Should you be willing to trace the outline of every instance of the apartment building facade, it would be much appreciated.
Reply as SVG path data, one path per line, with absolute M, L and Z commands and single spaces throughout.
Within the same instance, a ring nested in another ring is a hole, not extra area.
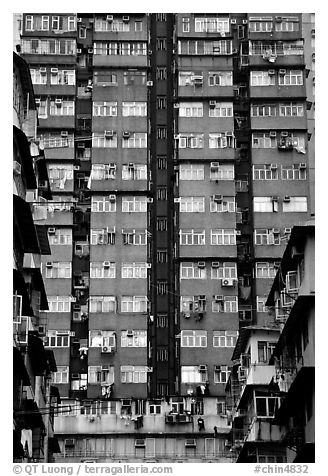
M 13 129 L 13 275 L 13 439 L 13 461 L 18 462 L 46 462 L 53 461 L 53 453 L 60 451 L 53 431 L 54 417 L 54 409 L 60 401 L 57 387 L 51 383 L 51 374 L 57 370 L 53 350 L 44 348 L 42 338 L 45 334 L 45 323 L 41 317 L 41 311 L 48 308 L 47 297 L 41 272 L 41 256 L 51 254 L 47 236 L 47 230 L 34 222 L 29 203 L 31 196 L 40 197 L 46 200 L 51 198 L 48 187 L 44 190 L 38 190 L 38 181 L 42 179 L 47 183 L 47 171 L 45 161 L 34 140 L 37 117 L 32 84 L 27 63 L 14 52 L 13 61 L 13 116 L 14 120 Z
M 61 447 L 64 458 L 98 453 L 100 457 L 124 458 L 122 452 L 114 450 L 116 434 L 126 442 L 129 458 L 183 458 L 232 458 L 225 438 L 229 431 L 225 390 L 232 364 L 231 357 L 240 327 L 254 324 L 265 325 L 269 317 L 264 304 L 292 225 L 308 217 L 309 208 L 306 88 L 301 14 L 128 14 L 23 14 L 20 54 L 29 63 L 39 115 L 38 137 L 44 149 L 54 199 L 34 205 L 34 214 L 47 226 L 52 255 L 41 262 L 49 303 L 47 345 L 54 350 L 58 371 L 53 379 L 73 411 L 56 418 L 56 433 L 61 435 Z M 136 436 L 127 436 L 135 419 L 136 433 L 153 432 L 152 440 L 138 447 Z M 158 431 L 173 439 L 163 454 L 159 451 L 163 438 Z M 91 435 L 100 432 L 109 436 L 104 443 Z M 175 439 L 181 440 L 181 449 L 174 453 Z M 85 423 L 94 417 L 96 431 Z

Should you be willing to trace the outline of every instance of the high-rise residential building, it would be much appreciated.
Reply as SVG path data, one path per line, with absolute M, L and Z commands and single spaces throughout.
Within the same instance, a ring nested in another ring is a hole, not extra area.
M 35 218 L 47 226 L 52 255 L 41 262 L 49 304 L 46 345 L 54 351 L 58 368 L 53 380 L 60 389 L 64 412 L 56 418 L 55 428 L 64 460 L 197 461 L 231 461 L 235 456 L 229 445 L 231 399 L 227 399 L 225 389 L 231 371 L 233 351 L 241 326 L 266 326 L 270 319 L 264 304 L 293 224 L 309 218 L 310 208 L 306 68 L 304 54 L 309 28 L 303 28 L 302 13 L 125 14 L 23 13 L 20 55 L 29 63 L 39 117 L 38 138 L 46 158 L 53 196 L 51 200 L 34 203 Z

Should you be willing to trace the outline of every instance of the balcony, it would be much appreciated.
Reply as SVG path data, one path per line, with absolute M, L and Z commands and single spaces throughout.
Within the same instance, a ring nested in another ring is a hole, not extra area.
M 275 381 L 278 385 L 281 392 L 288 392 L 301 369 L 303 368 L 304 364 L 303 360 L 303 356 L 294 356 L 290 357 L 286 356 L 281 356 L 280 361 L 280 365 L 276 366 L 274 375 Z
M 281 437 L 281 433 L 279 425 L 273 425 L 271 421 L 265 421 L 256 417 L 254 417 L 249 428 L 245 441 L 246 442 L 264 441 L 268 442 L 275 441 L 280 441 Z
M 187 413 L 177 414 L 173 414 L 167 413 L 165 416 L 165 423 L 168 424 L 180 424 L 191 423 L 193 420 L 193 418 L 191 414 Z

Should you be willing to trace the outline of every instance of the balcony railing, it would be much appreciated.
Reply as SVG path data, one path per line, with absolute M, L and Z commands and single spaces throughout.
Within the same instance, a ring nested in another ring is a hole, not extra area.
M 303 360 L 303 356 L 299 356 L 297 357 L 295 356 L 290 358 L 286 357 L 281 359 L 280 363 L 276 366 L 275 375 L 275 380 L 279 387 L 280 391 L 288 392 L 299 371 L 303 367 L 304 363 Z

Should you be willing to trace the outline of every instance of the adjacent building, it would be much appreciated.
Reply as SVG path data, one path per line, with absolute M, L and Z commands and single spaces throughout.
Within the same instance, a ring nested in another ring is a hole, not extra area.
M 235 457 L 229 442 L 231 403 L 224 390 L 234 363 L 231 359 L 240 328 L 253 325 L 265 329 L 271 320 L 264 304 L 293 225 L 310 217 L 309 161 L 305 43 L 309 28 L 303 28 L 302 14 L 186 14 L 129 14 L 23 13 L 19 48 L 30 68 L 39 118 L 37 137 L 45 155 L 52 191 L 52 200 L 34 202 L 34 218 L 47 227 L 52 256 L 42 257 L 42 271 L 49 304 L 46 346 L 56 355 L 57 371 L 53 377 L 63 399 L 63 412 L 56 420 L 56 431 L 65 461 L 94 457 L 99 461 L 124 459 L 139 461 L 231 461 Z
M 29 202 L 32 196 L 45 200 L 52 199 L 47 186 L 43 191 L 39 190 L 38 183 L 41 178 L 47 185 L 47 171 L 45 161 L 34 140 L 37 123 L 37 113 L 34 98 L 33 89 L 28 66 L 22 58 L 14 52 L 13 63 L 13 188 L 13 306 L 13 409 L 14 413 L 13 444 L 13 457 L 15 462 L 46 462 L 53 461 L 53 453 L 60 451 L 53 430 L 55 408 L 60 401 L 58 390 L 51 382 L 52 373 L 57 370 L 53 351 L 44 347 L 42 338 L 46 331 L 46 323 L 41 317 L 41 311 L 48 309 L 47 297 L 41 272 L 41 256 L 51 254 L 47 236 L 47 230 L 34 222 Z

